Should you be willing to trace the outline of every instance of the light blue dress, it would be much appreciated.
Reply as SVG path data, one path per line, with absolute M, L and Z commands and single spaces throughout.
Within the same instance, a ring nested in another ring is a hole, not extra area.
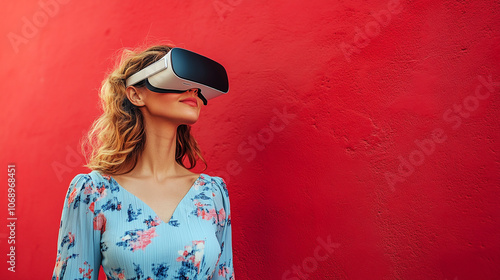
M 210 176 L 202 173 L 197 179 L 175 209 L 170 221 L 162 221 L 150 207 L 137 197 L 122 187 L 110 176 L 94 170 L 87 174 L 78 174 L 72 180 L 66 195 L 62 212 L 58 238 L 56 263 L 53 272 L 52 279 L 97 279 L 101 264 L 108 279 L 146 280 L 177 279 L 234 279 L 231 233 L 231 222 L 229 197 L 225 182 L 222 178 Z

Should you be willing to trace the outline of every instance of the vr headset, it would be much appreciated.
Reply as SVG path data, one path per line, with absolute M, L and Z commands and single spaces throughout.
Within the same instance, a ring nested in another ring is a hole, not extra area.
M 181 93 L 193 88 L 199 88 L 198 95 L 202 100 L 204 105 L 207 105 L 207 100 L 212 99 L 228 92 L 229 86 L 228 77 L 225 68 L 220 64 L 215 61 L 203 56 L 185 49 L 179 48 L 172 48 L 165 56 L 129 77 L 126 81 L 126 86 L 132 86 L 144 80 L 147 88 L 151 91 L 161 93 Z

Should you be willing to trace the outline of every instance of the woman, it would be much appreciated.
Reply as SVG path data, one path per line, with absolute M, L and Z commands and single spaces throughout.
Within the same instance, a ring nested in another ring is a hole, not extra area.
M 203 102 L 196 87 L 181 93 L 160 93 L 151 91 L 144 86 L 145 81 L 126 87 L 125 81 L 133 74 L 165 56 L 173 47 L 160 45 L 151 47 L 141 52 L 128 52 L 114 71 L 103 81 L 100 97 L 104 113 L 94 123 L 84 144 L 88 144 L 91 151 L 87 166 L 93 172 L 76 175 L 70 184 L 63 208 L 58 239 L 58 252 L 52 279 L 97 279 L 101 264 L 108 279 L 234 279 L 232 253 L 230 207 L 228 192 L 223 178 L 190 172 L 199 158 L 207 165 L 201 154 L 196 141 L 190 133 L 190 126 L 198 120 Z M 183 161 L 187 156 L 190 166 L 185 166 Z

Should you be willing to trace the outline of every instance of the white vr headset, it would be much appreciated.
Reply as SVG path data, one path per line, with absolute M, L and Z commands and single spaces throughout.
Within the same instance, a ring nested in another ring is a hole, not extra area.
M 129 77 L 126 81 L 126 86 L 132 86 L 144 80 L 147 88 L 152 91 L 160 93 L 181 93 L 193 88 L 199 88 L 198 95 L 203 101 L 203 105 L 207 105 L 207 100 L 212 99 L 228 92 L 229 86 L 228 77 L 225 68 L 220 64 L 206 57 L 182 48 L 172 48 L 165 56 Z

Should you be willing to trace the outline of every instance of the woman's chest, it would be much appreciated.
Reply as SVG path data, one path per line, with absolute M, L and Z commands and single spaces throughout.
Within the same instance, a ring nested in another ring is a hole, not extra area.
M 134 267 L 141 266 L 143 270 L 161 266 L 169 268 L 173 271 L 189 268 L 193 269 L 192 273 L 197 274 L 204 270 L 209 272 L 214 269 L 221 251 L 221 247 L 216 235 L 217 223 L 210 219 L 204 219 L 200 212 L 206 210 L 200 210 L 196 204 L 189 208 L 184 205 L 177 209 L 175 214 L 168 223 L 161 221 L 150 208 L 130 203 L 121 207 L 112 214 L 108 214 L 106 227 L 101 236 L 101 244 L 102 264 L 105 271 L 124 270 L 126 277 L 134 277 Z

